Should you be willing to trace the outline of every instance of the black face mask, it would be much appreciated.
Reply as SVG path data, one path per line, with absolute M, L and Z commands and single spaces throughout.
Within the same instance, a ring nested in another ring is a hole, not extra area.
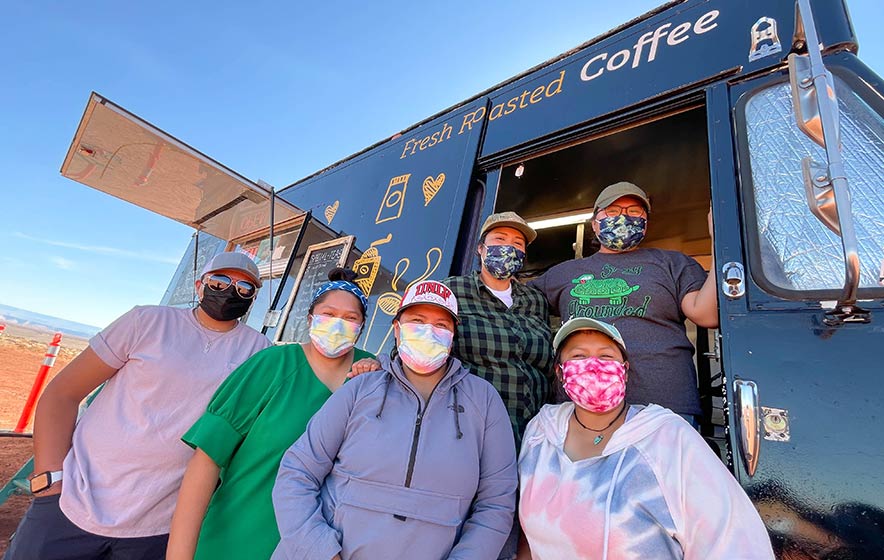
M 208 316 L 219 321 L 228 321 L 237 319 L 245 315 L 253 301 L 252 299 L 242 299 L 235 291 L 235 286 L 231 285 L 224 290 L 217 291 L 207 287 L 204 287 L 202 298 L 199 305 Z

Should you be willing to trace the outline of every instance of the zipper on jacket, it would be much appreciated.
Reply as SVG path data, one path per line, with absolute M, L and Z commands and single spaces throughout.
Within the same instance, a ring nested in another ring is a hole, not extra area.
M 422 402 L 420 396 L 403 382 L 403 386 L 407 388 L 416 398 L 418 402 L 418 406 L 413 435 L 412 443 L 404 486 L 408 489 L 411 484 L 416 457 L 417 450 L 421 429 L 423 417 L 429 405 L 431 399 L 436 388 L 439 384 L 434 387 L 427 399 L 426 406 L 421 407 Z M 398 514 L 394 514 L 394 518 L 401 521 L 405 521 L 406 517 Z

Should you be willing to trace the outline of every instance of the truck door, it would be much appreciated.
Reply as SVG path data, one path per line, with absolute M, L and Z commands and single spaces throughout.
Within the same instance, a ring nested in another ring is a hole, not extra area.
M 884 253 L 884 109 L 881 81 L 852 54 L 844 51 L 824 59 L 832 75 L 840 116 L 840 144 L 852 207 L 849 219 L 855 230 L 859 300 L 853 307 L 834 309 L 845 292 L 845 249 L 840 236 L 813 214 L 810 206 L 832 206 L 831 195 L 819 186 L 826 182 L 826 152 L 797 127 L 788 72 L 784 71 L 740 83 L 711 87 L 708 95 L 712 188 L 715 229 L 715 262 L 720 284 L 721 358 L 726 381 L 733 469 L 763 516 L 779 557 L 826 558 L 879 558 L 884 546 L 884 444 L 879 436 L 884 427 L 881 405 L 884 400 L 884 316 L 881 278 Z M 819 165 L 806 165 L 807 170 L 823 170 L 805 177 L 801 159 L 809 157 Z

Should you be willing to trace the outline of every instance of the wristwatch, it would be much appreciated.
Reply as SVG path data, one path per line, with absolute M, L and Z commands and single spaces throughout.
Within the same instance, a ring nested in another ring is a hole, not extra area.
M 30 479 L 30 490 L 32 494 L 37 494 L 49 488 L 53 483 L 62 481 L 63 477 L 63 471 L 59 470 L 60 471 L 47 471 L 33 475 Z

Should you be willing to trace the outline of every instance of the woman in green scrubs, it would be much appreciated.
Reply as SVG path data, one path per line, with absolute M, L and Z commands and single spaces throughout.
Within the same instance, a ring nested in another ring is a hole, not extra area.
M 269 558 L 280 539 L 271 500 L 271 493 L 282 455 L 304 431 L 311 417 L 346 380 L 355 362 L 375 356 L 353 347 L 363 327 L 367 301 L 365 295 L 352 281 L 355 274 L 348 270 L 336 269 L 329 274 L 330 281 L 318 288 L 309 310 L 310 342 L 270 347 L 256 354 L 231 373 L 214 395 L 205 413 L 183 436 L 182 440 L 196 450 L 184 475 L 171 528 L 167 558 L 173 560 L 198 558 L 204 560 Z

